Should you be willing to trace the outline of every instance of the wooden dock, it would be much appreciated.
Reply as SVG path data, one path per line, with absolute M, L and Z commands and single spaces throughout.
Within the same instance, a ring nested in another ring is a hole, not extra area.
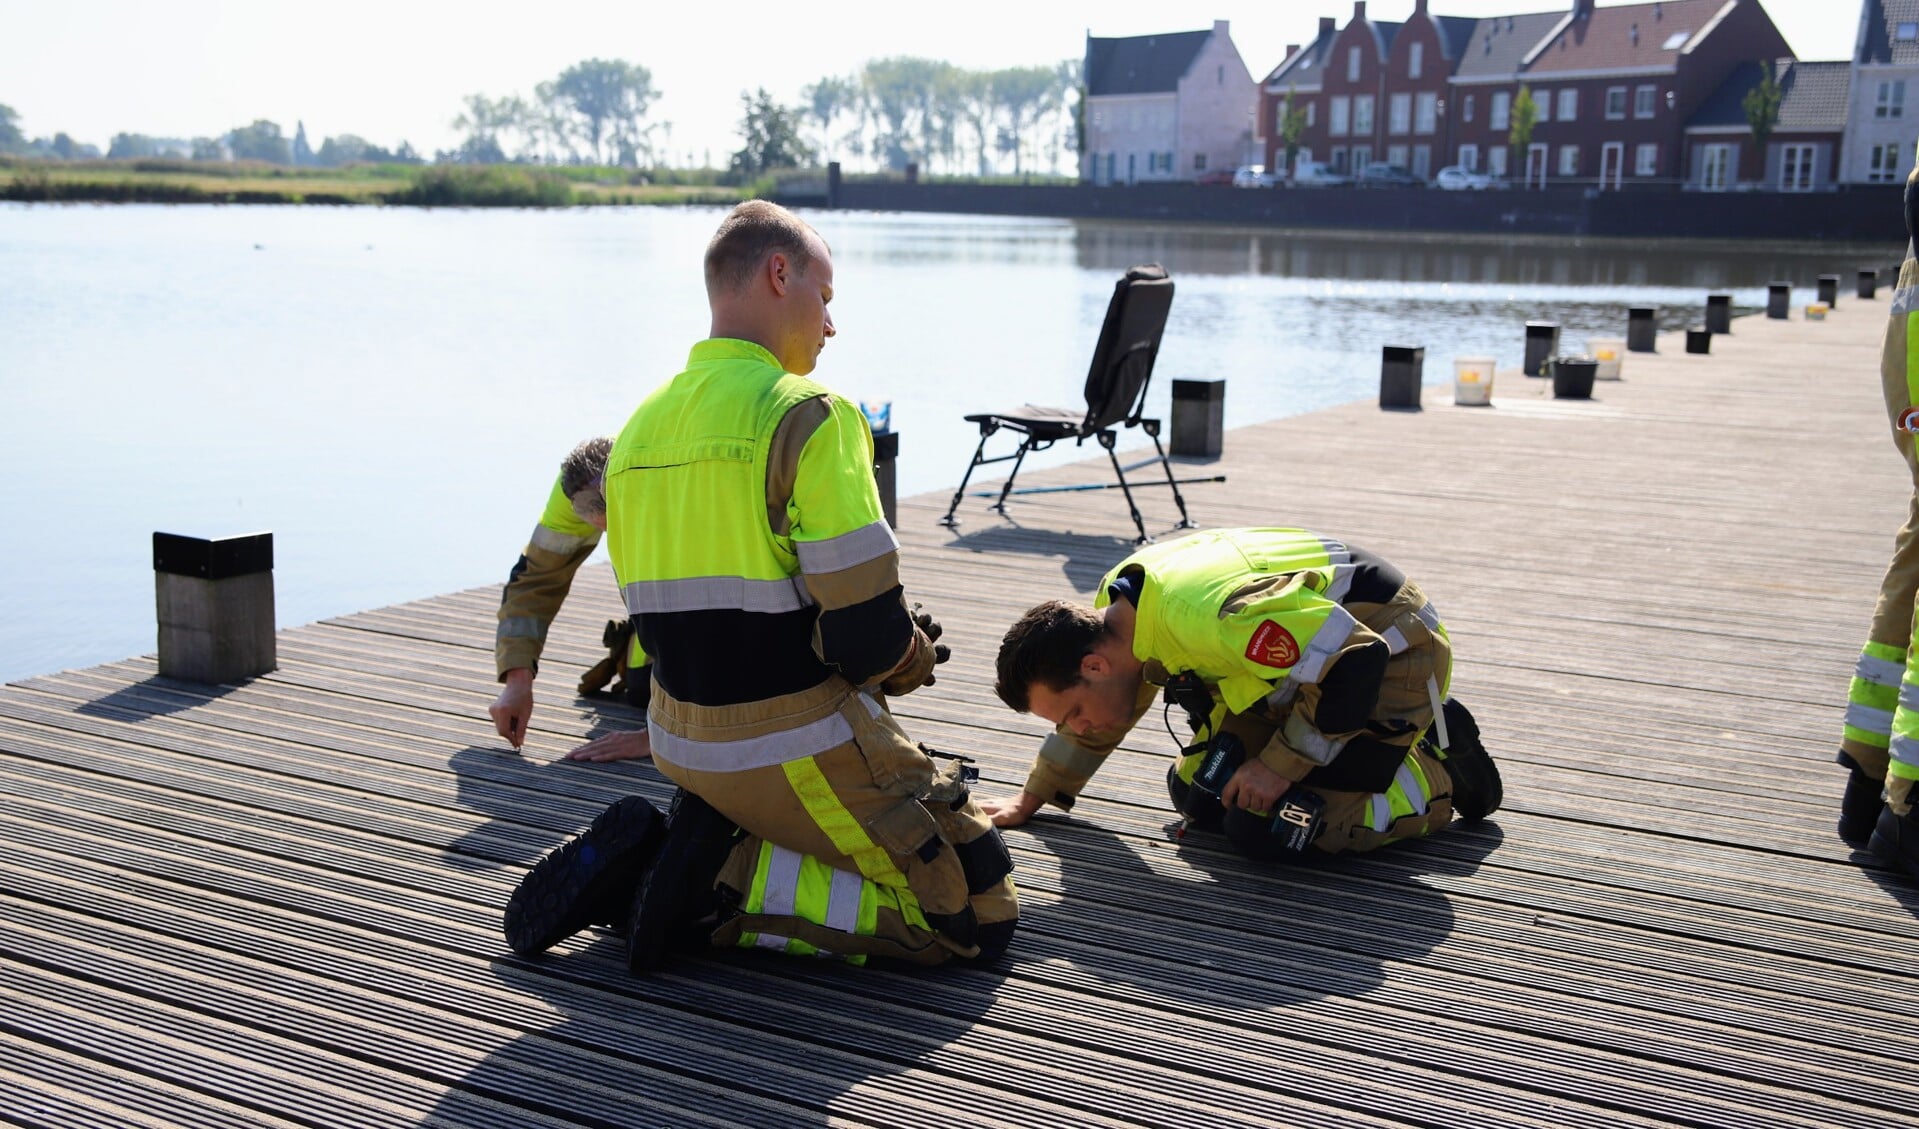
M 569 693 L 617 602 L 603 567 L 583 577 L 550 645 L 534 732 L 522 756 L 505 749 L 486 723 L 496 588 L 475 589 L 283 631 L 278 672 L 236 687 L 204 688 L 157 679 L 150 656 L 0 687 L 0 1123 L 25 1126 L 1061 1126 L 1917 1126 L 1919 887 L 1853 854 L 1832 834 L 1843 773 L 1832 763 L 1849 676 L 1910 487 L 1886 432 L 1875 373 L 1889 295 L 1873 301 L 1844 298 L 1826 321 L 1742 319 L 1701 358 L 1667 337 L 1588 402 L 1551 400 L 1545 382 L 1501 373 L 1491 408 L 1459 408 L 1429 385 L 1421 413 L 1354 405 L 1230 432 L 1222 485 L 1190 487 L 1191 513 L 1204 525 L 1299 524 L 1377 549 L 1425 584 L 1454 633 L 1457 695 L 1474 708 L 1507 780 L 1507 806 L 1487 822 L 1365 857 L 1277 871 L 1244 863 L 1202 834 L 1171 843 L 1162 777 L 1174 743 L 1150 721 L 1112 761 L 1076 811 L 1009 833 L 1025 910 L 1013 951 L 1000 968 L 868 970 L 749 954 L 690 957 L 645 980 L 625 974 L 621 942 L 595 931 L 536 961 L 510 955 L 500 936 L 501 907 L 526 866 L 622 794 L 669 794 L 650 766 L 565 764 L 558 753 L 635 715 Z M 945 494 L 900 504 L 909 594 L 940 614 L 956 653 L 935 686 L 898 704 L 916 737 L 979 758 L 988 795 L 1018 788 L 1044 727 L 992 697 L 991 660 L 1004 625 L 1037 599 L 1083 594 L 1131 545 L 1123 499 L 1105 491 L 1032 495 L 1003 520 L 969 498 L 958 536 L 936 524 Z M 1143 498 L 1150 526 L 1167 531 L 1175 515 L 1163 489 Z

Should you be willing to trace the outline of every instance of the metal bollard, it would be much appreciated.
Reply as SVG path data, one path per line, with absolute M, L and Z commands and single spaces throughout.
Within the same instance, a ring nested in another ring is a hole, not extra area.
M 1876 297 L 1877 277 L 1877 271 L 1870 269 L 1862 269 L 1857 272 L 1856 289 L 1856 296 L 1863 299 L 1872 299 Z
M 1783 320 L 1789 316 L 1791 288 L 1789 282 L 1775 282 L 1769 284 L 1768 293 L 1767 318 L 1777 320 Z
M 899 432 L 889 430 L 873 434 L 875 460 L 874 475 L 885 518 L 890 528 L 897 529 L 897 499 L 896 462 L 899 450 Z
M 1547 362 L 1558 353 L 1560 323 L 1549 321 L 1527 321 L 1525 325 L 1525 347 L 1523 367 L 1524 374 L 1530 377 L 1546 375 L 1545 368 Z
M 1818 301 L 1825 303 L 1830 307 L 1836 306 L 1838 292 L 1839 276 L 1835 274 L 1823 274 L 1818 276 L 1817 285 L 1817 295 Z
M 1170 452 L 1176 456 L 1206 458 L 1218 458 L 1223 450 L 1223 407 L 1226 381 L 1173 380 L 1172 385 Z
M 1709 294 L 1706 303 L 1704 324 L 1709 332 L 1719 334 L 1729 334 L 1731 322 L 1730 302 L 1732 297 L 1728 294 Z
M 1657 320 L 1657 307 L 1634 306 L 1628 308 L 1627 349 L 1633 352 L 1654 352 L 1656 348 Z
M 1382 363 L 1379 402 L 1380 408 L 1419 409 L 1422 382 L 1424 347 L 1387 345 L 1382 348 Z
M 1707 354 L 1710 350 L 1712 334 L 1710 330 L 1703 326 L 1695 326 L 1687 328 L 1686 335 L 1686 352 L 1690 354 Z
M 277 668 L 271 532 L 266 532 L 209 540 L 155 531 L 153 540 L 158 636 L 158 673 L 165 677 L 210 684 L 230 683 L 271 671 Z

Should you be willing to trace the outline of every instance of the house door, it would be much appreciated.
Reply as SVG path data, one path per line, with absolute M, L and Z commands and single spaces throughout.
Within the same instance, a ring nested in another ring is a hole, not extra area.
M 1702 161 L 1700 175 L 1700 189 L 1707 191 L 1725 191 L 1729 185 L 1729 179 L 1732 175 L 1732 159 L 1735 146 L 1728 144 L 1710 144 L 1702 148 Z
M 1548 165 L 1548 145 L 1535 143 L 1529 146 L 1524 181 L 1527 188 L 1536 187 L 1542 189 L 1546 186 Z
M 1137 154 L 1133 152 L 1129 152 L 1128 157 L 1127 168 L 1126 183 L 1130 185 L 1136 183 L 1136 160 Z
M 1620 190 L 1623 171 L 1623 161 L 1624 147 L 1622 142 L 1607 142 L 1602 147 L 1602 157 L 1599 182 L 1599 187 L 1603 189 Z

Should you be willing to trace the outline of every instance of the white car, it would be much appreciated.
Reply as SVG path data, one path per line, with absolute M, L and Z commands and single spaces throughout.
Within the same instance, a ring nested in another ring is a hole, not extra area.
M 1277 186 L 1279 180 L 1267 172 L 1264 165 L 1255 164 L 1238 167 L 1233 176 L 1233 186 L 1241 188 L 1269 188 Z
M 1301 161 L 1296 168 L 1292 183 L 1299 187 L 1331 187 L 1351 184 L 1350 178 L 1340 173 L 1334 172 L 1328 165 L 1311 161 Z
M 1492 178 L 1487 174 L 1471 171 L 1460 165 L 1455 165 L 1440 169 L 1434 179 L 1435 186 L 1445 190 L 1483 190 L 1492 186 Z

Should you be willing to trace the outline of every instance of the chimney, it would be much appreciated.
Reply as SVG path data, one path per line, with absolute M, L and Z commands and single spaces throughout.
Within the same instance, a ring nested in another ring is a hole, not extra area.
M 1428 0 L 1415 0 L 1415 4 L 1413 13 L 1415 16 L 1427 14 Z
M 1630 40 L 1632 45 L 1636 47 L 1638 45 L 1640 36 L 1638 27 L 1636 22 L 1631 25 L 1630 32 Z
M 1656 23 L 1663 19 L 1662 4 L 1656 1 L 1653 6 L 1653 17 Z
M 1282 62 L 1291 60 L 1300 50 L 1300 44 L 1287 44 Z
M 1226 20 L 1215 20 L 1213 26 L 1213 33 L 1218 36 L 1224 37 L 1229 35 L 1230 21 Z
M 1336 26 L 1336 19 L 1331 17 L 1319 17 L 1319 37 L 1323 38 L 1334 33 Z
M 1590 18 L 1594 9 L 1595 0 L 1573 0 L 1572 11 L 1572 16 L 1575 21 L 1582 21 Z
M 1364 22 L 1366 19 L 1366 0 L 1355 0 L 1352 22 Z

